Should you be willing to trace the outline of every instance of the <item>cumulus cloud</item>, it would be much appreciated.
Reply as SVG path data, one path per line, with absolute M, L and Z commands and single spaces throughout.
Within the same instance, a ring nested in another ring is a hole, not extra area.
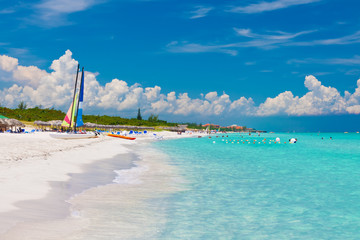
M 256 105 L 251 97 L 242 97 L 232 100 L 230 96 L 225 93 L 211 92 L 204 94 L 199 98 L 191 98 L 188 93 L 177 93 L 173 91 L 164 94 L 160 86 L 144 87 L 137 83 L 130 86 L 125 80 L 113 79 L 103 86 L 97 79 L 97 74 L 85 71 L 85 82 L 84 111 L 91 113 L 100 113 L 107 112 L 120 113 L 128 111 L 135 111 L 139 106 L 146 115 L 152 113 L 159 114 L 193 116 L 219 116 L 223 115 L 230 116 L 261 116 L 284 115 L 298 116 L 309 115 L 352 114 L 360 114 L 360 78 L 357 82 L 357 87 L 353 93 L 346 91 L 342 95 L 335 87 L 325 86 L 312 75 L 305 77 L 304 86 L 308 91 L 302 96 L 296 96 L 290 91 L 285 91 L 274 97 L 269 97 L 262 103 Z M 39 105 L 46 107 L 54 107 L 66 110 L 70 104 L 72 97 L 76 70 L 78 63 L 72 56 L 71 50 L 67 50 L 63 56 L 53 61 L 50 67 L 50 73 L 35 66 L 20 66 L 18 59 L 0 54 L 0 71 L 5 72 L 11 77 L 5 81 L 12 81 L 11 87 L 0 90 L 0 105 L 14 108 L 21 101 L 25 101 L 30 108 Z
M 0 55 L 0 68 L 3 70 L 8 72 L 14 70 L 18 64 L 18 59 L 14 58 L 4 55 Z

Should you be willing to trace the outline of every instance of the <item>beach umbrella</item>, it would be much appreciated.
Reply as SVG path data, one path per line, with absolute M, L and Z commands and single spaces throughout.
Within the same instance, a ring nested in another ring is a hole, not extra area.
M 87 122 L 84 124 L 85 127 L 94 128 L 97 126 L 95 123 Z
M 4 119 L 8 124 L 8 126 L 14 126 L 25 127 L 25 124 L 24 124 L 20 121 L 16 119 Z
M 47 123 L 52 126 L 61 126 L 61 125 L 63 121 L 61 120 L 50 120 L 52 121 L 48 121 Z
M 4 120 L 6 119 L 0 118 L 0 126 L 8 126 L 8 123 Z
M 51 125 L 46 122 L 38 120 L 37 120 L 35 121 L 34 122 L 35 125 L 46 126 Z

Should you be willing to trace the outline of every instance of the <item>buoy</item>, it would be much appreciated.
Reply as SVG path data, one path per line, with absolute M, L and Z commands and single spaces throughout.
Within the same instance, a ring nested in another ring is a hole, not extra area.
M 215 144 L 215 141 L 213 141 L 213 144 Z

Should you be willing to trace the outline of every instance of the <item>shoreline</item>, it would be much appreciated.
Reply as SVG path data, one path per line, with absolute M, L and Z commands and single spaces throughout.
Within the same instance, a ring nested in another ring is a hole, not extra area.
M 156 164 L 156 160 L 149 164 L 146 158 L 152 158 L 146 153 L 136 151 L 141 148 L 151 152 L 148 143 L 153 141 L 148 137 L 140 138 L 135 142 L 109 138 L 102 138 L 93 140 L 85 139 L 81 141 L 52 139 L 44 133 L 41 137 L 34 135 L 29 139 L 20 139 L 24 136 L 19 135 L 11 138 L 21 138 L 7 141 L 9 145 L 17 141 L 25 141 L 25 150 L 37 145 L 48 144 L 44 149 L 32 151 L 30 155 L 27 151 L 22 155 L 18 152 L 10 151 L 1 158 L 0 165 L 0 173 L 3 173 L 0 189 L 7 196 L 0 201 L 0 238 L 5 239 L 22 239 L 23 234 L 36 236 L 36 239 L 66 239 L 64 235 L 58 238 L 60 233 L 56 228 L 63 229 L 64 225 L 72 232 L 83 228 L 86 224 L 81 221 L 82 217 L 82 203 L 86 202 L 86 195 L 90 192 L 103 191 L 100 189 L 110 189 L 119 193 L 128 191 L 135 199 L 140 193 L 141 199 L 135 200 L 125 196 L 123 200 L 131 205 L 134 201 L 142 202 L 152 197 L 153 192 L 138 188 L 159 177 L 160 175 L 149 177 L 157 174 L 156 167 L 149 165 Z M 145 166 L 137 176 L 134 183 L 123 184 L 123 182 L 113 183 L 114 179 L 123 171 L 136 171 Z M 37 223 L 51 230 L 46 237 L 42 238 L 33 230 Z M 190 137 L 190 135 L 176 135 L 172 133 L 166 133 L 166 139 L 185 137 Z M 174 191 L 173 187 L 164 186 L 158 194 Z M 158 169 L 165 169 L 169 167 L 162 162 Z M 5 135 L 0 135 L 0 141 L 4 142 Z M 145 180 L 141 180 L 139 185 L 137 181 L 145 176 Z M 100 179 L 92 179 L 97 175 Z M 172 177 L 166 174 L 165 178 Z M 95 171 L 108 171 L 100 173 Z M 162 184 L 161 181 L 155 184 Z

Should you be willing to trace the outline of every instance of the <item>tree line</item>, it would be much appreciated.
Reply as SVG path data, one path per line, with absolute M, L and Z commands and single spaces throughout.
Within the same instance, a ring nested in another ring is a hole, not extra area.
M 44 108 L 41 106 L 37 106 L 33 108 L 27 108 L 26 103 L 20 102 L 17 108 L 13 109 L 0 106 L 0 114 L 5 116 L 9 118 L 13 118 L 17 119 L 21 121 L 25 121 L 32 122 L 38 120 L 42 121 L 59 120 L 63 120 L 65 116 L 65 113 L 59 110 L 52 108 Z M 158 115 L 151 114 L 147 120 L 143 119 L 139 108 L 138 112 L 138 116 L 135 118 L 124 118 L 119 116 L 97 115 L 83 115 L 83 121 L 106 125 L 120 125 L 143 126 L 149 126 L 153 127 L 160 126 L 165 126 L 169 127 L 179 125 L 176 123 L 170 123 L 164 120 L 159 119 Z

